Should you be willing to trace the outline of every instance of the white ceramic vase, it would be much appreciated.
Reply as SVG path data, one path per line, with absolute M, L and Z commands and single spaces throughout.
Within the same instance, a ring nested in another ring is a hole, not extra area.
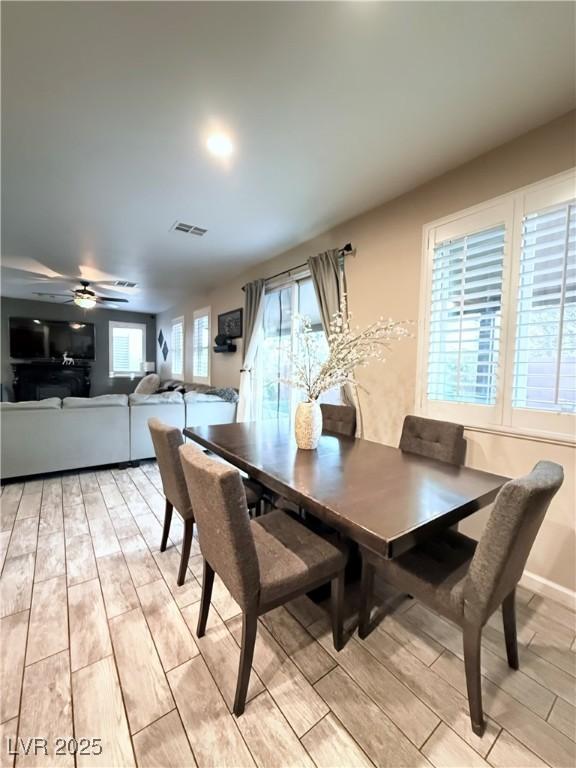
M 298 403 L 295 415 L 295 435 L 297 446 L 301 449 L 312 450 L 316 448 L 319 442 L 322 431 L 322 412 L 319 403 L 316 401 Z

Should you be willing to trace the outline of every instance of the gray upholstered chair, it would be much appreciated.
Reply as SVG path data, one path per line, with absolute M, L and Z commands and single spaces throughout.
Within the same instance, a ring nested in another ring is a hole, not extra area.
M 459 466 L 464 463 L 466 448 L 466 442 L 463 436 L 464 426 L 449 422 L 425 418 L 411 415 L 407 415 L 404 420 L 399 446 L 402 451 L 420 455 Z
M 161 477 L 165 498 L 165 510 L 164 523 L 160 551 L 165 551 L 167 544 L 174 507 L 178 511 L 184 522 L 184 534 L 179 572 L 176 583 L 181 586 L 185 580 L 193 534 L 194 515 L 179 456 L 178 449 L 184 442 L 182 432 L 176 427 L 168 425 L 156 418 L 150 418 L 148 424 Z M 249 507 L 256 507 L 260 502 L 260 496 L 257 489 L 250 484 L 246 491 Z
M 323 420 L 323 432 L 336 434 L 354 437 L 356 433 L 356 410 L 354 406 L 329 404 L 323 402 L 320 406 Z
M 554 463 L 541 460 L 528 475 L 507 482 L 499 492 L 485 530 L 479 543 L 450 528 L 394 560 L 383 560 L 363 550 L 363 560 L 359 636 L 364 639 L 370 630 L 370 607 L 374 571 L 377 566 L 387 583 L 416 597 L 436 611 L 462 627 L 465 669 L 472 727 L 476 734 L 482 735 L 484 728 L 481 687 L 481 669 L 480 664 L 482 628 L 493 612 L 501 605 L 508 662 L 511 668 L 518 669 L 515 610 L 515 588 L 520 579 L 531 548 L 552 498 L 563 483 L 563 468 Z
M 165 510 L 164 523 L 160 551 L 166 551 L 173 511 L 175 507 L 184 521 L 184 535 L 179 572 L 176 583 L 181 586 L 185 580 L 193 533 L 194 515 L 179 457 L 178 448 L 184 443 L 181 431 L 176 427 L 168 425 L 155 418 L 150 418 L 148 424 L 161 477 L 165 498 Z
M 204 560 L 202 593 L 197 632 L 198 637 L 204 636 L 210 603 L 214 574 L 217 573 L 243 611 L 242 643 L 238 678 L 233 711 L 239 716 L 244 710 L 256 636 L 258 616 L 298 596 L 330 581 L 332 589 L 332 620 L 334 645 L 338 651 L 343 645 L 342 610 L 346 553 L 313 533 L 281 511 L 275 510 L 261 517 L 250 520 L 246 502 L 245 490 L 238 470 L 206 456 L 190 443 L 180 448 L 180 456 L 190 495 L 193 499 L 200 546 Z

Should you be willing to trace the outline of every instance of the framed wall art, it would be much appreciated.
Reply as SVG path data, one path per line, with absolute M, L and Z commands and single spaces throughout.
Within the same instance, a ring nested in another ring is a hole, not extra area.
M 234 310 L 224 313 L 218 315 L 218 334 L 223 335 L 230 339 L 239 338 L 243 335 L 243 308 L 239 308 Z

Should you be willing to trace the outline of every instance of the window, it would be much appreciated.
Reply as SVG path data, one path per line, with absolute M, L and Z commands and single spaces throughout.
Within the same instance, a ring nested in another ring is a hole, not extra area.
M 433 262 L 428 360 L 428 398 L 433 400 L 475 403 L 493 405 L 496 400 L 496 371 L 498 363 L 502 298 L 502 281 L 505 229 L 504 224 L 499 226 L 439 243 L 434 248 Z
M 110 377 L 128 376 L 132 377 L 142 375 L 145 360 L 146 340 L 146 325 L 112 321 L 109 325 L 109 355 Z
M 195 311 L 193 317 L 193 382 L 210 384 L 210 320 L 211 312 L 210 308 L 205 308 L 200 310 Z
M 183 376 L 184 364 L 184 318 L 180 317 L 172 321 L 171 340 L 171 374 L 174 378 Z
M 513 402 L 514 407 L 538 410 L 575 412 L 576 356 L 576 206 L 574 202 L 527 215 L 523 222 L 514 369 Z
M 420 332 L 420 408 L 425 415 L 459 421 L 468 426 L 526 431 L 558 437 L 574 435 L 576 424 L 576 213 L 574 173 L 570 172 L 531 186 L 425 227 L 425 265 L 421 299 L 426 308 Z
M 313 330 L 321 342 L 320 354 L 324 356 L 328 355 L 328 347 L 320 316 L 320 312 L 312 281 L 308 276 L 267 289 L 261 335 L 254 367 L 253 394 L 253 413 L 256 419 L 262 419 L 289 416 L 303 395 L 282 381 L 291 377 L 291 353 L 297 351 L 297 316 L 310 318 Z M 331 402 L 339 402 L 339 393 L 332 398 Z

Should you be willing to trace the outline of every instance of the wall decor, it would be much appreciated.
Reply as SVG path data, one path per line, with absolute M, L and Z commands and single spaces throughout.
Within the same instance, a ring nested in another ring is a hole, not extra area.
M 158 336 L 158 344 L 160 348 L 161 349 L 162 349 L 164 341 L 164 338 L 162 330 L 160 329 Z
M 242 337 L 243 331 L 243 308 L 239 308 L 234 310 L 227 312 L 218 315 L 218 334 L 223 335 L 230 339 L 238 338 Z
M 164 361 L 166 361 L 168 354 L 168 346 L 165 340 L 162 347 L 162 353 Z

